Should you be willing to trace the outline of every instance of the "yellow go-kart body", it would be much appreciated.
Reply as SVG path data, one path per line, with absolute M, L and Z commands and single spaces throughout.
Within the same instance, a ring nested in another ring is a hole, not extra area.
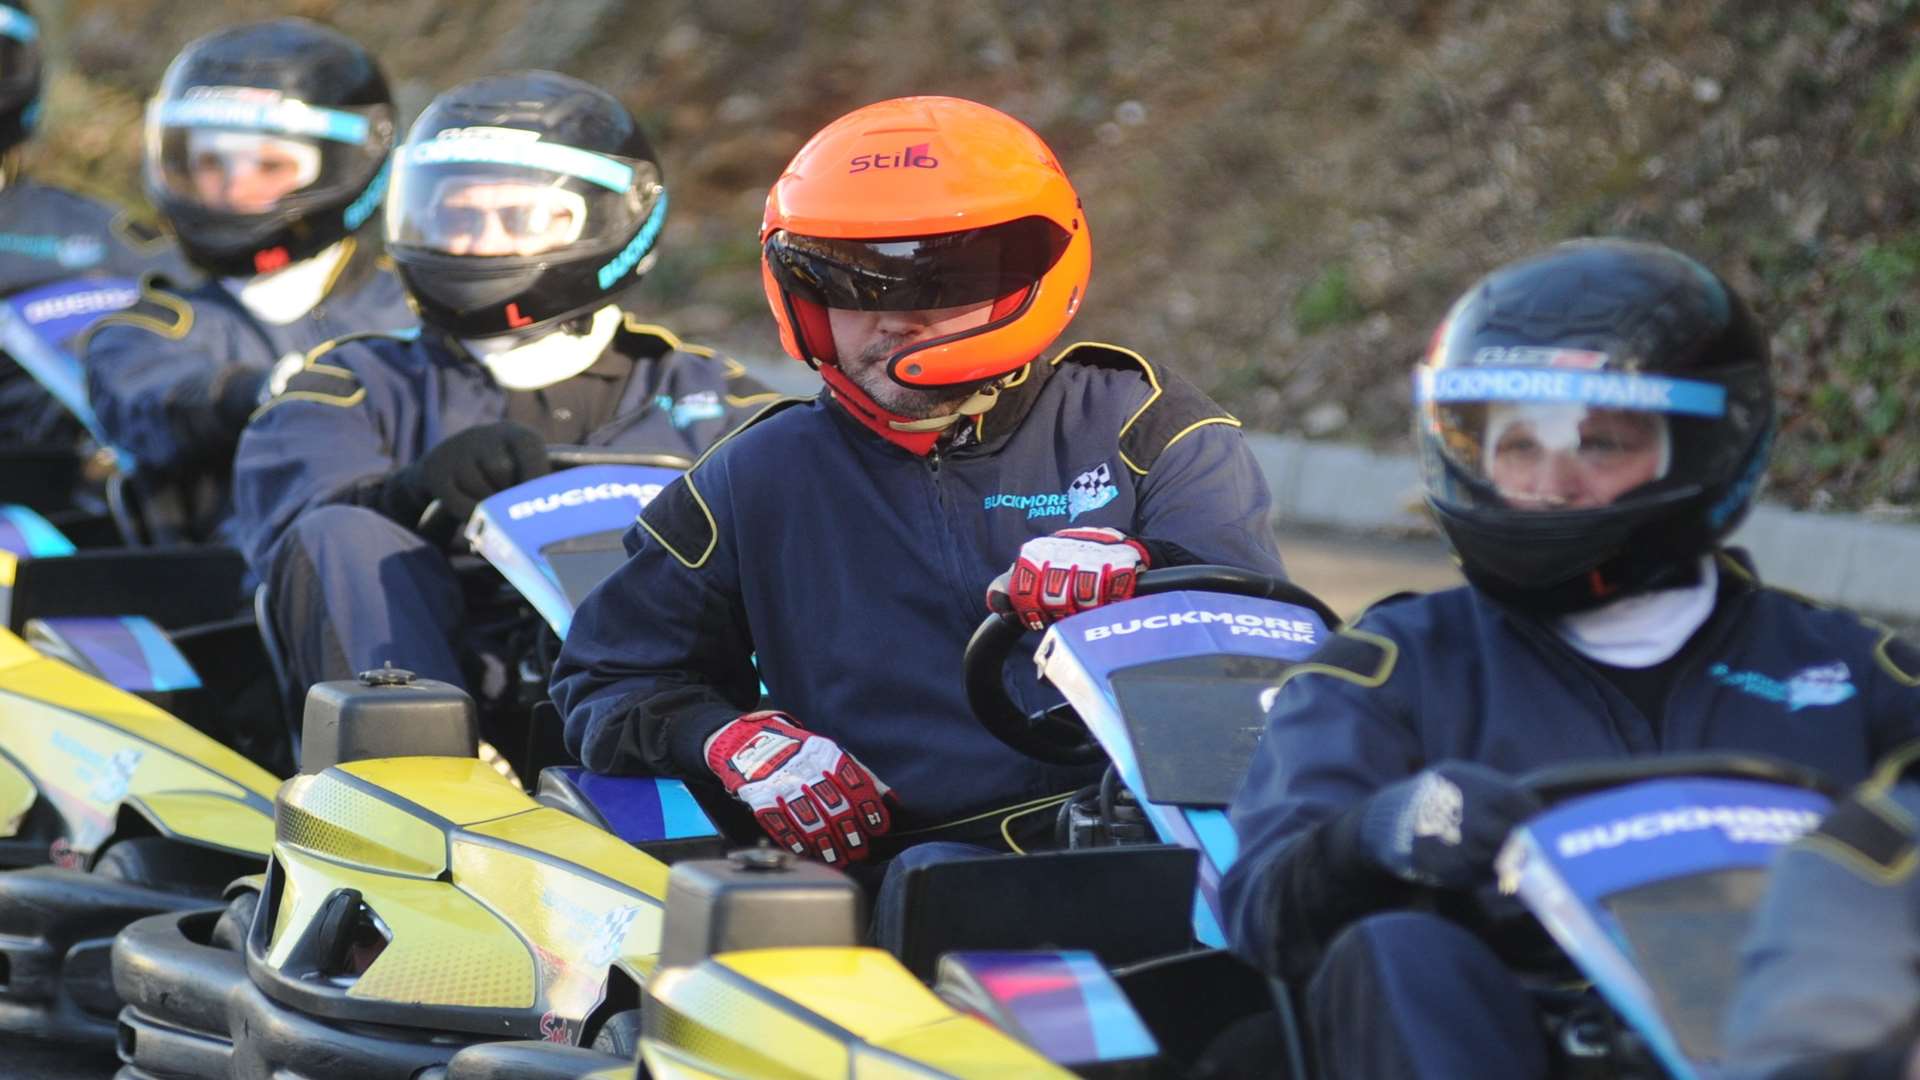
M 0 628 L 0 865 L 14 868 L 0 874 L 0 963 L 9 974 L 0 1002 L 0 1033 L 102 1043 L 113 1038 L 120 1002 L 113 990 L 108 963 L 112 938 L 127 923 L 154 913 L 201 907 L 217 897 L 231 879 L 264 867 L 272 836 L 272 797 L 279 780 L 237 753 L 148 702 L 29 647 L 21 638 Z
M 13 865 L 47 862 L 82 868 L 117 835 L 123 812 L 132 812 L 158 835 L 241 855 L 264 857 L 272 837 L 271 801 L 279 780 L 246 758 L 145 701 L 38 652 L 14 634 L 0 628 L 0 840 L 14 842 L 5 860 Z M 38 839 L 20 835 L 39 802 L 58 814 L 61 827 L 39 859 L 24 844 Z

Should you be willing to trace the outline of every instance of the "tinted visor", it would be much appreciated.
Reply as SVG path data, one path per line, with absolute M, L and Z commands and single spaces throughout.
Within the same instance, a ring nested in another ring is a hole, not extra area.
M 1029 217 L 995 226 L 932 236 L 889 240 L 843 240 L 804 236 L 781 230 L 770 235 L 765 246 L 766 265 L 785 290 L 828 308 L 868 311 L 920 311 L 973 305 L 1020 293 L 1036 284 L 1065 251 L 1071 235 L 1044 217 Z
M 620 158 L 564 145 L 530 140 L 461 136 L 409 144 L 398 151 L 386 219 L 388 243 L 452 255 L 532 258 L 568 249 L 592 250 L 626 245 L 638 232 L 658 231 L 667 204 L 657 165 L 650 161 Z
M 150 184 L 174 197 L 216 213 L 248 216 L 334 205 L 361 193 L 385 159 L 392 137 L 392 109 L 384 105 L 359 107 L 313 106 L 268 90 L 248 87 L 196 87 L 177 98 L 157 99 L 148 106 L 146 121 L 146 167 Z
M 1416 371 L 1415 392 L 1424 440 L 1467 485 L 1445 485 L 1447 501 L 1460 505 L 1493 505 L 1521 511 L 1587 510 L 1621 503 L 1638 491 L 1712 486 L 1735 470 L 1765 418 L 1758 411 L 1737 406 L 1740 387 L 1712 381 L 1607 370 L 1481 367 L 1422 368 Z

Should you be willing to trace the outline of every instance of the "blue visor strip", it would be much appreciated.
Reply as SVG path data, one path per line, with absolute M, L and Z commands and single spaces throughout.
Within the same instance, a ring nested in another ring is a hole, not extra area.
M 32 43 L 38 39 L 38 24 L 32 17 L 13 7 L 0 7 L 0 35 L 24 43 Z
M 1641 411 L 1715 418 L 1725 414 L 1726 390 L 1717 384 L 1622 372 L 1601 372 L 1546 368 L 1463 367 L 1438 369 L 1423 367 L 1414 372 L 1415 402 L 1444 404 L 1459 403 L 1512 402 L 1575 404 L 1596 408 Z
M 168 101 L 160 105 L 158 119 L 162 125 L 176 127 L 222 127 L 319 138 L 356 145 L 366 142 L 370 129 L 369 120 L 357 114 L 288 100 L 266 102 L 220 97 Z
M 602 154 L 556 143 L 473 137 L 439 138 L 404 147 L 401 152 L 404 165 L 425 165 L 482 163 L 515 166 L 554 172 L 578 178 L 617 192 L 626 192 L 633 181 L 634 172 L 632 168 Z

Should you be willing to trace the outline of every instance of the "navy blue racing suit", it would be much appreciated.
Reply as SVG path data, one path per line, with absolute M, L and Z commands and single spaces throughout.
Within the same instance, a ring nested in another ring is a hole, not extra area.
M 0 298 L 56 281 L 88 275 L 107 275 L 136 279 L 151 271 L 186 277 L 191 275 L 174 246 L 158 233 L 132 222 L 118 210 L 82 195 L 17 177 L 0 189 Z M 84 432 L 78 422 L 15 361 L 0 353 L 0 442 L 39 445 L 77 445 Z
M 133 457 L 135 473 L 149 493 L 169 488 L 182 503 L 175 524 L 187 539 L 235 543 L 229 482 L 233 452 L 246 413 L 216 408 L 231 380 L 258 391 L 251 405 L 264 398 L 263 381 L 278 367 L 288 374 L 308 352 L 350 333 L 408 328 L 416 322 L 401 285 L 374 248 L 349 237 L 348 250 L 320 303 L 292 322 L 276 325 L 257 318 L 220 282 L 210 280 L 186 290 L 158 277 L 142 281 L 142 299 L 128 310 L 103 319 L 84 340 L 83 355 L 91 403 L 105 439 Z
M 433 330 L 389 335 L 356 335 L 315 353 L 248 425 L 235 460 L 235 488 L 241 549 L 269 589 L 269 605 L 295 677 L 302 686 L 392 663 L 432 678 L 467 686 L 466 660 L 471 659 L 461 587 L 441 547 L 365 504 L 365 496 L 396 469 L 413 463 L 453 432 L 508 418 L 540 391 L 508 391 L 458 346 Z M 734 362 L 630 320 L 592 367 L 557 386 L 588 387 L 607 416 L 580 436 L 548 437 L 548 441 L 638 450 L 693 459 L 746 416 L 773 399 Z
M 1904 1080 L 1920 1046 L 1920 872 L 1920 742 L 1899 750 L 1811 833 L 1786 850 L 1775 863 L 1744 948 L 1742 978 L 1725 1015 L 1723 1075 L 1734 1080 Z
M 1016 373 L 994 407 L 922 458 L 862 427 L 831 394 L 790 402 L 749 424 L 654 500 L 626 539 L 631 558 L 581 604 L 553 675 L 553 697 L 565 717 L 568 748 L 595 772 L 666 775 L 711 782 L 702 746 L 714 731 L 757 705 L 763 680 L 770 700 L 809 730 L 835 740 L 893 788 L 899 802 L 893 833 L 914 832 L 1060 796 L 1099 772 L 1040 764 L 1006 747 L 972 718 L 960 676 L 963 646 L 986 614 L 984 593 L 1026 541 L 1071 526 L 1108 526 L 1145 541 L 1153 563 L 1219 562 L 1277 575 L 1282 572 L 1271 527 L 1268 489 L 1232 418 L 1181 378 L 1126 351 L 1082 344 Z M 1042 700 L 1030 664 L 1014 664 L 1012 692 L 1028 708 Z
M 1306 986 L 1311 1025 L 1330 1073 L 1343 1076 L 1541 1076 L 1548 1066 L 1534 1008 L 1487 942 L 1435 914 L 1406 910 L 1421 894 L 1355 852 L 1363 799 L 1442 760 L 1472 761 L 1515 776 L 1561 762 L 1702 750 L 1753 751 L 1814 767 L 1844 785 L 1864 778 L 1877 758 L 1920 734 L 1920 654 L 1886 631 L 1851 614 L 1761 586 L 1739 560 L 1722 553 L 1715 611 L 1680 652 L 1659 716 L 1643 712 L 1617 684 L 1537 620 L 1505 610 L 1469 587 L 1377 605 L 1288 677 L 1278 692 L 1248 777 L 1231 810 L 1242 850 L 1221 886 L 1229 939 L 1248 960 Z M 1797 679 L 1843 680 L 1845 695 L 1809 703 L 1791 693 Z

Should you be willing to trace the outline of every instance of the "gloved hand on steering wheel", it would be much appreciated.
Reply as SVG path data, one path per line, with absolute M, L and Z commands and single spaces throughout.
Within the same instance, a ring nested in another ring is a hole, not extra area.
M 380 511 L 408 528 L 416 528 L 426 507 L 437 500 L 451 529 L 465 522 L 480 501 L 500 491 L 550 472 L 550 464 L 543 438 L 532 429 L 508 420 L 461 429 L 428 450 L 419 460 L 396 469 L 381 481 L 370 500 Z
M 704 750 L 705 762 L 732 796 L 747 804 L 765 833 L 796 854 L 809 855 L 836 866 L 869 858 L 871 838 L 887 833 L 892 822 L 886 802 L 890 789 L 849 753 L 827 738 L 809 733 L 784 712 L 765 711 L 748 714 L 728 723 L 708 738 Z
M 1493 880 L 1493 864 L 1511 829 L 1542 809 L 1540 800 L 1513 778 L 1488 767 L 1464 761 L 1443 761 L 1409 778 L 1379 790 L 1362 804 L 1358 838 L 1366 860 L 1407 882 L 1466 891 Z
M 1024 542 L 1012 567 L 989 583 L 987 606 L 996 613 L 1013 615 L 1030 630 L 1041 630 L 1054 621 L 1098 606 L 1132 597 L 1138 575 L 1151 565 L 1147 549 L 1141 542 L 1109 527 L 1069 528 Z

